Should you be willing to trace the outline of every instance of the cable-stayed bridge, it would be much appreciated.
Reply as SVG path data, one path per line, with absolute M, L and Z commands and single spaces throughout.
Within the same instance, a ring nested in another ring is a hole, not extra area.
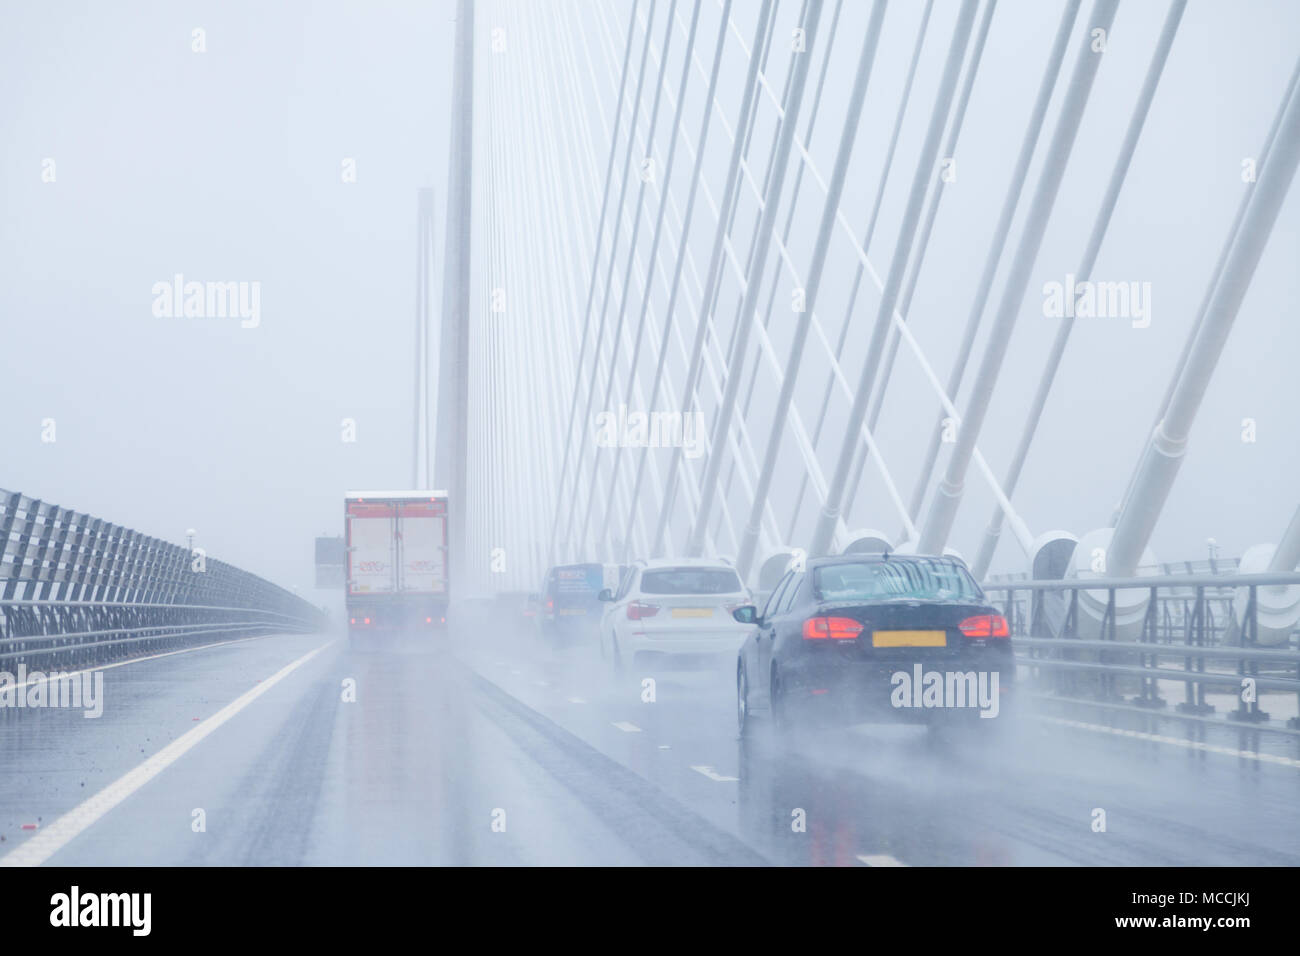
M 1250 176 L 1224 177 L 1218 217 L 1197 218 L 1198 242 L 1168 250 L 1189 286 L 1159 310 L 1162 355 L 1138 345 L 1168 288 L 1113 275 L 1149 224 L 1167 215 L 1148 157 L 1184 148 L 1167 119 L 1190 69 L 1178 55 L 1186 5 L 1117 13 L 1117 6 L 1066 3 L 1029 29 L 1015 4 L 642 3 L 613 5 L 483 4 L 476 15 L 486 39 L 475 63 L 475 268 L 466 325 L 471 342 L 469 577 L 484 591 L 496 584 L 488 555 L 503 548 L 513 586 L 529 588 L 552 562 L 711 553 L 731 555 L 756 584 L 779 576 L 792 557 L 861 549 L 958 550 L 979 574 L 1047 565 L 1124 577 L 1159 564 L 1151 549 L 1184 460 L 1196 460 L 1191 428 L 1214 382 L 1226 344 L 1272 322 L 1270 298 L 1248 295 L 1263 259 L 1266 285 L 1290 268 L 1267 254 L 1276 228 L 1285 249 L 1294 237 L 1281 215 L 1293 175 L 1295 65 L 1268 92 L 1268 118 L 1240 151 L 1253 157 Z M 1129 385 L 1104 447 L 1083 445 L 1097 419 L 1082 418 L 1073 450 L 1088 463 L 1091 503 L 1056 513 L 1016 493 L 1026 466 L 1048 475 L 1033 492 L 1079 465 L 1039 423 L 1092 398 L 1097 376 Z M 1278 500 L 1268 539 L 1283 546 L 1255 570 L 1295 569 L 1296 501 Z M 998 67 L 1008 45 L 1028 43 L 1013 79 Z M 1081 366 L 1094 377 L 1075 395 Z M 1171 267 L 1143 257 L 1152 273 Z
M 1300 759 L 1300 505 L 1294 377 L 1300 50 L 1295 34 L 1209 4 L 986 0 L 457 0 L 441 232 L 432 190 L 419 191 L 414 337 L 393 345 L 400 375 L 413 374 L 411 489 L 446 491 L 449 628 L 350 636 L 342 616 L 211 556 L 35 496 L 0 491 L 0 676 L 0 749 L 11 772 L 0 786 L 0 864 L 137 863 L 1159 864 L 1300 862 L 1293 790 Z M 745 677 L 731 655 L 714 671 L 605 660 L 594 646 L 562 646 L 535 627 L 548 594 L 534 594 L 556 566 L 595 566 L 614 583 L 637 561 L 712 561 L 734 567 L 759 610 L 810 561 L 837 554 L 959 556 L 974 572 L 1014 648 L 1016 711 L 1007 736 L 965 746 L 867 725 L 806 738 L 744 736 Z

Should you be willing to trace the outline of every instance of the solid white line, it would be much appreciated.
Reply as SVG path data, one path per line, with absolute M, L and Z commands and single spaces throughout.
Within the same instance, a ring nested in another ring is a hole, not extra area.
M 1074 728 L 1138 739 L 1207 752 L 1270 763 L 1300 769 L 1300 760 L 1288 757 L 1239 749 L 1144 732 L 1124 729 L 1048 716 L 1040 715 L 1038 719 Z
M 119 662 L 71 672 L 57 671 L 58 678 L 65 676 L 74 677 L 82 674 L 99 672 L 143 662 L 191 652 L 256 640 L 261 640 L 276 635 L 260 635 L 256 636 L 219 642 L 134 658 Z M 41 683 L 48 683 L 55 678 L 55 672 L 46 672 L 47 676 L 40 679 L 30 679 L 21 685 L 13 685 L 14 691 Z
M 880 854 L 878 855 L 858 855 L 857 859 L 869 866 L 874 867 L 904 867 L 908 866 L 894 857 L 889 855 Z
M 629 722 L 622 721 L 620 722 L 613 722 L 613 726 L 625 732 L 633 733 L 637 733 L 641 732 L 641 728 Z
M 316 648 L 290 663 L 228 704 L 208 719 L 186 733 L 102 790 L 59 818 L 53 823 L 0 859 L 0 866 L 36 866 L 43 863 L 105 815 L 268 690 L 330 644 Z
M 721 775 L 716 772 L 711 766 L 701 765 L 696 766 L 692 766 L 691 769 L 699 773 L 716 782 L 736 782 L 739 778 L 731 776 Z

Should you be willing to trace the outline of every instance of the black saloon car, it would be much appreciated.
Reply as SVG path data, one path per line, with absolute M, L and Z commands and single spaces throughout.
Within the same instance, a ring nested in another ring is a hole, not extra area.
M 804 568 L 788 572 L 760 609 L 749 605 L 733 612 L 737 620 L 755 625 L 740 651 L 737 669 L 738 718 L 741 735 L 751 733 L 755 713 L 767 713 L 778 729 L 821 720 L 841 724 L 896 721 L 946 727 L 965 722 L 987 727 L 1003 714 L 1015 671 L 1007 621 L 993 608 L 961 559 L 944 556 L 859 554 L 808 560 Z

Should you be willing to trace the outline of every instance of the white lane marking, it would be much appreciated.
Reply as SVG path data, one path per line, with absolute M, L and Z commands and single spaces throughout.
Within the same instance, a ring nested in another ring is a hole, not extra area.
M 699 773 L 716 782 L 736 782 L 740 778 L 718 774 L 713 767 L 704 765 L 694 765 L 690 768 Z
M 539 679 L 534 681 L 535 686 L 544 687 L 549 686 L 549 681 Z
M 576 704 L 583 704 L 587 702 L 579 697 L 570 697 L 566 699 L 571 703 Z
M 72 672 L 51 672 L 43 678 L 31 679 L 20 685 L 13 685 L 14 691 L 42 683 L 48 684 L 51 680 L 65 676 L 73 677 L 88 673 L 93 673 L 166 657 L 256 640 L 260 640 L 274 635 L 260 635 L 258 636 L 219 642 L 154 654 Z
M 857 855 L 857 859 L 869 866 L 874 867 L 904 867 L 908 866 L 892 856 L 883 854 L 876 855 Z
M 1244 750 L 1229 747 L 1145 732 L 1124 729 L 1055 717 L 1040 715 L 1038 719 L 1074 728 L 1138 739 L 1207 752 L 1271 763 L 1300 769 L 1300 760 L 1283 756 Z
M 36 866 L 41 864 L 173 763 L 272 687 L 334 642 L 332 641 L 305 654 L 262 681 L 151 757 L 58 819 L 52 824 L 0 859 L 0 866 Z
M 613 726 L 625 732 L 632 733 L 640 733 L 641 729 L 637 725 L 624 721 L 613 722 Z
M 667 750 L 671 749 L 669 744 L 660 744 L 657 749 L 663 750 Z

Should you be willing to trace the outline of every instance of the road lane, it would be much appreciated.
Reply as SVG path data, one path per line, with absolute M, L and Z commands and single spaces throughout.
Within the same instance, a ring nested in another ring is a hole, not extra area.
M 317 652 L 56 852 L 49 862 L 63 865 L 536 864 L 751 864 L 833 865 L 1098 864 L 1300 864 L 1293 814 L 1297 769 L 1038 721 L 1025 721 L 997 748 L 933 743 L 921 727 L 868 727 L 789 738 L 737 739 L 728 669 L 694 672 L 648 669 L 618 683 L 587 647 L 551 648 L 532 636 L 489 629 L 443 636 L 331 641 L 323 636 L 281 636 L 136 663 L 106 673 L 105 716 L 87 721 L 77 712 L 39 711 L 0 717 L 0 756 L 11 771 L 0 778 L 0 855 L 32 837 L 20 824 L 38 819 L 44 827 L 143 762 L 304 653 Z M 1105 811 L 1105 832 L 1093 830 L 1097 810 Z M 654 679 L 652 701 L 640 678 Z

